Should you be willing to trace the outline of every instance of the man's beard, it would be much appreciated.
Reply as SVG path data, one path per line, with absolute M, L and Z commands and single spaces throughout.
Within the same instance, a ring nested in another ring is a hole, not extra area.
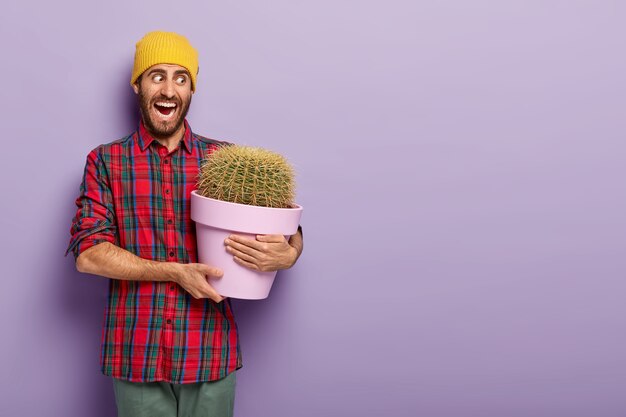
M 188 101 L 183 103 L 179 99 L 169 100 L 162 98 L 158 98 L 151 100 L 151 98 L 144 95 L 141 89 L 139 89 L 138 98 L 140 110 L 145 127 L 154 138 L 166 138 L 171 136 L 180 128 L 184 121 L 189 109 L 191 100 L 191 95 Z M 151 112 L 154 108 L 154 104 L 159 101 L 164 101 L 175 102 L 177 106 L 177 114 L 176 119 L 167 122 L 153 120 Z

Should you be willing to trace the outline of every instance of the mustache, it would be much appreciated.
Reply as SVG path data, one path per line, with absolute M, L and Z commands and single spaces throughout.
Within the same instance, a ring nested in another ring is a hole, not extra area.
M 182 105 L 182 101 L 176 98 L 172 99 L 162 98 L 155 98 L 150 100 L 150 104 L 153 105 L 158 102 L 174 103 L 175 104 L 179 106 Z

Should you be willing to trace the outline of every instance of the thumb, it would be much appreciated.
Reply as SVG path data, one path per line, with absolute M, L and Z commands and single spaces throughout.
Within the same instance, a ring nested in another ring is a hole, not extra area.
M 206 275 L 207 275 L 218 278 L 223 276 L 223 272 L 221 269 L 204 264 L 198 264 L 201 265 L 201 271 Z

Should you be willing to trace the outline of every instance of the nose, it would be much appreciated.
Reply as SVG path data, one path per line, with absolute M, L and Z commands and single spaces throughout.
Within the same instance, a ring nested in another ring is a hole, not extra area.
M 165 98 L 169 99 L 173 98 L 175 94 L 174 81 L 169 79 L 162 83 L 161 87 L 161 93 Z

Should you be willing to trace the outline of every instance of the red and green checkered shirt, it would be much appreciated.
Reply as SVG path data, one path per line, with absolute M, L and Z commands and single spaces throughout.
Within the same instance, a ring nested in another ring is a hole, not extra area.
M 141 123 L 137 132 L 117 141 L 100 146 L 89 153 L 79 196 L 76 201 L 77 211 L 71 227 L 71 238 L 68 250 L 76 257 L 85 250 L 101 242 L 110 242 L 144 259 L 167 262 L 197 263 L 195 224 L 190 217 L 190 193 L 195 187 L 201 160 L 222 143 L 194 134 L 185 120 L 185 134 L 178 147 L 170 152 L 150 136 Z M 166 381 L 172 383 L 192 383 L 219 379 L 242 366 L 237 329 L 229 299 L 219 303 L 206 299 L 195 299 L 174 282 L 150 281 L 130 281 L 111 279 L 102 338 L 101 360 L 103 374 L 135 382 Z

